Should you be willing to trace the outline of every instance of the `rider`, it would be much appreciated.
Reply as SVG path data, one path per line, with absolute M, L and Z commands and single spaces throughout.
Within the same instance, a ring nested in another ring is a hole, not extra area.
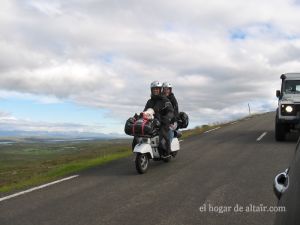
M 145 107 L 144 110 L 145 111 L 150 108 L 151 108 L 155 111 L 154 117 L 159 120 L 161 124 L 159 134 L 160 146 L 161 144 L 162 139 L 165 139 L 166 143 L 166 151 L 163 157 L 168 157 L 170 156 L 171 148 L 171 143 L 169 135 L 170 126 L 170 122 L 174 119 L 174 110 L 172 106 L 172 103 L 168 100 L 169 99 L 161 94 L 162 88 L 162 83 L 158 81 L 153 81 L 151 84 L 151 97 L 147 102 Z
M 168 82 L 164 82 L 162 86 L 163 88 L 163 95 L 167 97 L 172 104 L 172 105 L 174 109 L 174 117 L 172 121 L 171 120 L 171 124 L 170 128 L 171 128 L 169 132 L 170 139 L 171 141 L 174 136 L 174 132 L 172 131 L 176 130 L 177 126 L 177 122 L 176 121 L 178 120 L 179 112 L 177 99 L 175 97 L 173 91 L 172 93 L 172 88 L 173 88 L 172 84 Z

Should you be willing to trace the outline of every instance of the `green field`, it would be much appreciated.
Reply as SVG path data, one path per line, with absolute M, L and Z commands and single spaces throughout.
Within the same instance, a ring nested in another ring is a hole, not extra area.
M 130 140 L 117 140 L 101 141 L 64 142 L 54 143 L 47 143 L 43 142 L 39 143 L 27 143 L 21 142 L 9 145 L 5 144 L 0 146 L 0 192 L 7 192 L 50 181 L 55 179 L 87 168 L 105 163 L 115 159 L 127 156 L 131 154 L 130 145 Z

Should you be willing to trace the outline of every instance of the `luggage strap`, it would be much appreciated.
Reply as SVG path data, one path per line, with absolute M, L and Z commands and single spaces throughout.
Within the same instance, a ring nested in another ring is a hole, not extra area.
M 147 122 L 149 121 L 144 119 L 142 125 L 142 135 L 144 135 L 144 127 Z
M 135 132 L 135 127 L 137 120 L 138 119 L 134 118 L 134 123 L 132 129 L 132 133 L 134 136 Z

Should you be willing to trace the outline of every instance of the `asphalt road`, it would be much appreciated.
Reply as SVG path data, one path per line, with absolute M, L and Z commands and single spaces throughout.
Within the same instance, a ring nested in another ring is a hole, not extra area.
M 267 113 L 223 127 L 217 130 L 189 138 L 181 142 L 181 149 L 177 158 L 169 163 L 157 162 L 152 162 L 147 174 L 138 175 L 135 170 L 133 157 L 118 160 L 106 165 L 82 172 L 79 177 L 36 191 L 4 201 L 0 202 L 0 224 L 39 225 L 49 224 L 54 225 L 95 225 L 110 224 L 127 225 L 144 225 L 153 224 L 157 225 L 222 224 L 238 225 L 256 224 L 263 225 L 273 224 L 275 214 L 270 212 L 245 212 L 245 208 L 251 204 L 255 206 L 276 206 L 277 201 L 272 191 L 272 185 L 274 176 L 285 169 L 293 156 L 296 143 L 296 135 L 290 135 L 287 142 L 277 143 L 274 139 L 274 113 Z M 216 211 L 216 206 L 228 211 L 221 213 Z M 256 140 L 265 132 L 267 132 L 260 141 Z M 237 211 L 237 206 L 244 208 Z

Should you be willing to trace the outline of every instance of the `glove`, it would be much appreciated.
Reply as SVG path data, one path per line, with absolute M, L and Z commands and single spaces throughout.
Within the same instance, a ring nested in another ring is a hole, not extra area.
M 177 122 L 176 122 L 172 124 L 170 124 L 170 129 L 172 130 L 176 130 L 177 126 Z
M 157 128 L 160 127 L 160 121 L 159 120 L 155 118 L 153 121 L 154 128 L 155 127 Z
M 134 118 L 137 120 L 139 117 L 137 113 L 135 113 Z

